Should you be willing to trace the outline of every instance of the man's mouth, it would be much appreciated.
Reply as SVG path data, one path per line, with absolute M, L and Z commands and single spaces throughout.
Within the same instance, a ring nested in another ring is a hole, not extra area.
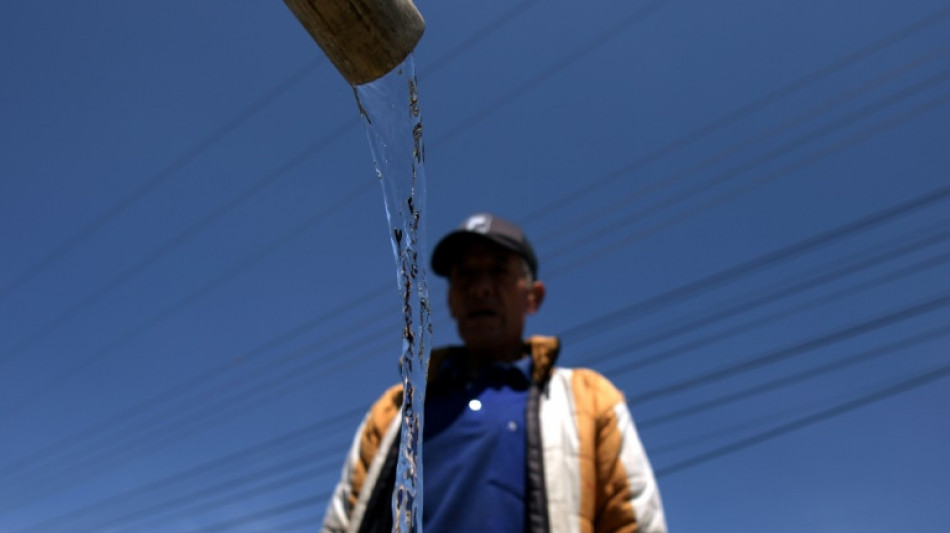
M 468 313 L 468 318 L 488 318 L 497 316 L 497 313 L 490 309 L 477 309 Z

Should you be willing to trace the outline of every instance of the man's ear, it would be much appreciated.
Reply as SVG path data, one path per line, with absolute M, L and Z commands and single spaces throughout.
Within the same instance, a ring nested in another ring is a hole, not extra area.
M 527 302 L 527 310 L 528 314 L 532 314 L 538 311 L 545 298 L 546 292 L 546 288 L 543 282 L 539 281 L 534 281 L 529 288 Z

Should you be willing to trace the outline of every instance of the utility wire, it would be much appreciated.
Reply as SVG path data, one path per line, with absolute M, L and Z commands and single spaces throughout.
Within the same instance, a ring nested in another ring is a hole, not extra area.
M 205 386 L 207 381 L 243 365 L 252 360 L 298 337 L 319 325 L 323 325 L 332 318 L 350 310 L 383 292 L 384 287 L 375 287 L 369 291 L 300 323 L 252 348 L 158 394 L 141 401 L 102 421 L 40 449 L 0 470 L 0 479 L 4 479 L 26 467 L 34 467 L 42 460 L 78 443 L 93 437 L 101 437 L 111 426 L 115 426 L 137 417 L 172 398 L 182 398 L 186 393 Z M 386 282 L 387 287 L 392 284 Z
M 656 477 L 661 478 L 711 461 L 818 423 L 884 400 L 900 394 L 914 390 L 950 376 L 950 365 L 945 365 L 890 386 L 852 400 L 804 417 L 799 418 L 771 429 L 665 466 L 655 470 Z
M 115 462 L 118 458 L 133 452 L 132 444 L 137 442 L 139 452 L 143 445 L 149 449 L 156 449 L 180 437 L 183 425 L 200 431 L 224 420 L 223 411 L 239 414 L 241 406 L 247 404 L 260 405 L 262 395 L 271 398 L 289 393 L 307 384 L 301 381 L 316 373 L 317 378 L 349 368 L 362 358 L 350 355 L 356 348 L 367 349 L 365 340 L 358 339 L 332 352 L 321 354 L 318 359 L 303 363 L 261 384 L 255 384 L 308 353 L 318 353 L 347 331 L 337 329 L 331 338 L 318 340 L 286 354 L 263 369 L 249 370 L 249 375 L 235 378 L 214 388 L 195 379 L 190 380 L 187 387 L 178 386 L 138 404 L 132 412 L 126 411 L 91 430 L 82 431 L 89 452 L 75 451 L 68 457 L 60 457 L 60 462 L 82 464 L 88 470 L 97 471 L 102 469 L 102 465 L 91 460 L 87 455 L 96 453 L 107 462 Z M 54 457 L 54 453 L 76 447 L 77 437 L 61 439 L 59 445 L 24 458 L 2 473 L 8 477 L 27 468 L 35 469 Z M 122 435 L 110 435 L 108 431 L 118 424 L 153 408 L 165 407 L 164 411 L 153 412 L 148 419 L 139 419 L 137 424 L 126 428 Z M 47 473 L 49 487 L 62 488 L 66 483 L 66 473 Z M 382 317 L 378 316 L 346 328 L 366 334 L 365 327 Z M 386 326 L 368 335 L 371 339 L 385 340 Z M 324 370 L 323 364 L 334 359 L 343 362 Z M 201 396 L 187 396 L 189 391 L 198 391 Z M 386 351 L 381 342 L 377 354 Z M 155 426 L 166 423 L 164 428 L 155 431 Z M 169 420 L 177 417 L 179 421 L 168 424 Z M 23 496 L 26 490 L 19 490 L 18 495 Z M 151 435 L 140 435 L 151 430 Z M 97 444 L 91 439 L 97 439 L 102 442 Z M 171 405 L 176 400 L 179 405 Z
M 299 499 L 276 506 L 263 509 L 256 511 L 250 513 L 196 529 L 189 530 L 183 533 L 212 533 L 220 531 L 231 531 L 240 526 L 258 522 L 265 519 L 283 515 L 311 507 L 315 507 L 325 503 L 326 499 L 331 495 L 328 491 L 320 494 Z
M 638 428 L 645 429 L 670 423 L 686 417 L 693 416 L 717 408 L 735 403 L 785 387 L 876 359 L 904 349 L 950 335 L 950 326 L 946 325 L 869 350 L 865 351 L 803 371 L 791 374 L 750 387 L 713 398 L 648 419 L 638 422 Z
M 150 519 L 154 521 L 156 516 L 162 516 L 161 520 L 167 520 L 172 517 L 204 512 L 262 495 L 312 479 L 318 475 L 339 468 L 337 460 L 331 453 L 336 445 L 285 460 L 275 465 L 216 482 L 210 485 L 189 492 L 176 494 L 164 501 L 152 502 L 146 507 L 129 511 L 102 521 L 84 526 L 80 529 L 70 529 L 71 533 L 91 533 L 103 531 Z M 329 455 L 334 460 L 318 466 L 312 466 L 326 460 Z M 263 483 L 261 482 L 283 474 L 287 475 Z M 136 526 L 140 532 L 143 526 Z
M 128 528 L 119 529 L 118 531 L 127 531 L 134 533 L 142 531 L 141 527 L 149 527 L 159 521 L 167 523 L 177 518 L 192 517 L 236 503 L 242 503 L 252 498 L 261 496 L 289 486 L 300 485 L 304 483 L 313 481 L 318 474 L 327 470 L 326 466 L 331 466 L 335 470 L 339 465 L 325 465 L 321 468 L 315 467 L 292 474 L 257 487 L 247 489 L 231 497 L 224 497 L 209 501 L 203 504 L 196 504 L 169 513 L 162 517 Z M 102 531 L 94 529 L 89 531 Z
M 478 109 L 445 133 L 431 146 L 436 147 L 455 139 L 459 134 L 467 130 L 499 110 L 512 101 L 522 96 L 535 87 L 542 84 L 564 69 L 605 44 L 612 38 L 636 24 L 647 19 L 668 0 L 653 0 L 638 10 L 616 22 L 558 60 L 544 68 L 506 93 L 496 98 L 486 105 Z
M 763 142 L 851 101 L 864 94 L 950 53 L 950 46 L 943 46 L 930 51 L 873 78 L 835 97 L 825 101 L 782 123 L 769 128 L 763 132 L 745 139 L 722 150 L 698 163 L 689 166 L 655 182 L 637 188 L 631 192 L 618 198 L 612 198 L 609 204 L 599 206 L 580 218 L 560 225 L 542 234 L 536 241 L 541 242 L 557 237 L 559 241 L 564 241 L 564 235 L 620 209 L 627 209 L 634 202 L 649 194 L 670 186 L 697 172 L 708 168 L 747 148 Z M 595 236 L 602 230 L 588 232 L 588 238 Z M 636 163 L 629 163 L 622 168 L 628 168 Z
M 322 60 L 312 60 L 279 83 L 273 88 L 241 110 L 232 118 L 224 123 L 193 145 L 168 165 L 139 185 L 114 205 L 85 226 L 9 282 L 0 288 L 0 302 L 82 243 L 140 199 L 173 176 L 218 142 L 302 81 L 320 65 L 326 62 Z
M 655 459 L 664 456 L 675 453 L 684 449 L 701 447 L 705 448 L 707 443 L 720 440 L 724 437 L 732 437 L 737 434 L 747 434 L 753 430 L 757 431 L 764 427 L 772 426 L 776 420 L 793 418 L 801 415 L 803 411 L 810 411 L 828 405 L 828 400 L 822 399 L 818 401 L 813 401 L 806 405 L 798 405 L 791 409 L 786 409 L 751 418 L 744 419 L 736 423 L 727 424 L 718 424 L 713 428 L 691 436 L 660 444 L 646 444 L 651 460 L 656 465 Z M 854 395 L 850 393 L 839 397 L 850 397 Z M 644 439 L 647 439 L 648 432 L 644 431 Z M 637 422 L 638 429 L 641 423 Z
M 225 420 L 228 412 L 232 415 L 240 414 L 244 408 L 259 405 L 265 401 L 284 395 L 329 375 L 349 368 L 366 357 L 352 356 L 349 346 L 322 355 L 316 360 L 304 363 L 277 376 L 262 384 L 253 384 L 304 354 L 326 348 L 329 340 L 320 340 L 286 354 L 265 369 L 253 371 L 250 375 L 220 385 L 214 390 L 205 385 L 198 390 L 203 394 L 198 397 L 186 397 L 181 387 L 158 395 L 143 403 L 167 408 L 152 414 L 151 419 L 141 420 L 134 426 L 126 428 L 122 436 L 110 436 L 101 423 L 97 431 L 83 431 L 88 451 L 74 451 L 69 457 L 60 457 L 60 472 L 47 472 L 45 488 L 60 489 L 69 484 L 69 480 L 78 476 L 75 468 L 95 473 L 129 455 L 158 449 L 182 437 L 186 431 L 202 431 Z M 48 453 L 38 453 L 18 461 L 16 471 L 21 471 L 26 467 L 36 468 L 38 463 L 49 462 L 52 454 L 47 450 L 42 450 Z M 376 321 L 377 316 L 348 328 L 364 332 L 368 322 Z M 368 336 L 377 339 L 384 339 L 387 328 L 383 327 Z M 349 345 L 353 347 L 367 348 L 365 341 L 358 339 Z M 339 361 L 335 367 L 323 368 L 323 363 L 332 359 Z M 22 497 L 29 493 L 23 481 L 17 495 Z M 368 351 L 363 354 L 381 353 L 385 351 L 381 343 L 379 350 Z M 67 473 L 69 463 L 81 465 L 73 468 L 72 474 Z M 172 400 L 177 400 L 180 406 L 169 405 Z M 102 443 L 89 442 L 93 436 Z M 6 478 L 14 473 L 9 467 Z M 68 437 L 60 442 L 67 443 L 71 441 Z M 192 379 L 192 385 L 202 385 Z M 164 422 L 164 427 L 154 428 Z M 47 470 L 56 467 L 47 465 Z M 57 452 L 66 446 L 59 446 Z M 117 422 L 114 416 L 110 421 Z
M 712 199 L 702 203 L 686 211 L 648 227 L 634 232 L 595 250 L 561 267 L 560 271 L 556 270 L 555 275 L 566 270 L 577 268 L 595 259 L 629 245 L 736 198 L 753 190 L 817 162 L 827 157 L 946 104 L 950 99 L 950 91 L 924 102 L 896 116 L 878 122 L 852 135 L 821 148 L 777 170 L 738 186 Z
M 631 397 L 628 402 L 634 405 L 638 405 L 676 394 L 774 364 L 816 349 L 926 314 L 943 308 L 950 305 L 950 294 L 944 294 L 937 297 L 877 316 L 870 319 L 835 330 L 782 349 L 758 356 L 709 372 L 650 390 Z
M 365 407 L 346 411 L 271 438 L 262 442 L 200 464 L 185 470 L 149 483 L 145 485 L 70 511 L 45 521 L 15 532 L 20 533 L 45 532 L 49 528 L 61 523 L 74 523 L 85 517 L 105 510 L 114 509 L 136 499 L 166 490 L 180 491 L 182 486 L 192 481 L 199 481 L 207 478 L 216 472 L 226 469 L 230 471 L 241 467 L 256 459 L 275 457 L 282 449 L 299 445 L 307 445 L 311 439 L 326 436 L 327 429 L 342 423 L 347 423 L 365 412 Z
M 87 309 L 102 299 L 114 290 L 140 274 L 156 262 L 184 244 L 243 203 L 258 194 L 265 188 L 288 174 L 313 154 L 325 148 L 337 140 L 346 128 L 337 128 L 310 145 L 282 164 L 278 168 L 252 183 L 229 201 L 223 204 L 151 252 L 122 271 L 106 283 L 43 325 L 7 351 L 0 360 L 1 366 L 44 338 L 74 317 L 79 316 Z M 345 200 L 346 204 L 354 200 L 356 196 L 351 195 Z M 321 221 L 326 217 L 319 217 L 315 220 Z
M 944 186 L 846 223 L 731 267 L 688 283 L 645 300 L 634 303 L 573 326 L 562 333 L 562 338 L 573 341 L 577 341 L 645 313 L 719 287 L 758 270 L 778 264 L 794 257 L 817 249 L 854 234 L 859 233 L 933 205 L 950 198 L 950 186 Z
M 61 490 L 81 480 L 86 476 L 97 474 L 105 470 L 107 466 L 115 467 L 139 455 L 162 448 L 188 434 L 204 431 L 233 417 L 290 392 L 310 385 L 310 381 L 321 379 L 345 369 L 352 368 L 356 361 L 349 350 L 341 349 L 307 365 L 307 371 L 321 371 L 312 376 L 297 369 L 257 385 L 249 390 L 235 392 L 232 398 L 219 398 L 218 402 L 192 410 L 175 419 L 165 421 L 163 426 L 152 426 L 144 433 L 124 436 L 126 440 L 110 439 L 101 447 L 91 449 L 79 457 L 61 466 L 59 470 L 46 471 L 45 476 L 36 476 L 30 484 L 20 482 L 16 493 L 3 498 L 10 503 L 16 499 L 27 500 L 43 494 Z M 336 367 L 321 368 L 334 355 L 338 355 Z M 288 380 L 297 380 L 296 384 L 288 384 Z
M 777 421 L 794 419 L 799 417 L 804 413 L 813 412 L 826 408 L 830 404 L 849 400 L 857 396 L 863 395 L 879 389 L 881 384 L 877 383 L 870 385 L 865 385 L 846 392 L 838 391 L 824 398 L 810 398 L 805 402 L 801 402 L 791 407 L 786 407 L 780 410 L 773 410 L 766 414 L 744 419 L 730 424 L 717 423 L 714 427 L 697 434 L 658 445 L 649 444 L 650 457 L 655 458 L 668 455 L 688 448 L 712 449 L 716 447 L 710 443 L 721 441 L 725 437 L 731 438 L 737 435 L 747 435 L 760 431 L 764 428 L 773 427 Z M 888 380 L 886 384 L 893 384 L 894 380 Z M 648 434 L 655 430 L 648 430 L 643 433 Z
M 420 73 L 420 78 L 434 73 L 449 65 L 451 61 L 487 38 L 524 13 L 530 8 L 540 4 L 537 0 L 526 0 L 519 2 L 490 21 L 470 36 L 425 66 Z
M 709 346 L 716 342 L 765 325 L 780 319 L 800 313 L 830 302 L 837 301 L 849 296 L 880 287 L 886 284 L 937 266 L 950 263 L 950 253 L 944 253 L 908 266 L 841 290 L 822 296 L 799 305 L 734 326 L 730 328 L 683 343 L 651 355 L 626 362 L 607 371 L 611 375 L 618 375 L 662 362 L 668 362 L 675 358 L 695 350 Z
M 80 360 L 63 372 L 23 395 L 0 412 L 6 416 L 18 411 L 47 395 L 49 391 L 59 387 L 66 381 L 81 373 L 92 365 L 113 354 L 121 347 L 148 331 L 155 325 L 183 309 L 196 300 L 227 282 L 283 245 L 309 230 L 314 225 L 344 207 L 362 193 L 362 187 L 356 187 L 343 200 L 324 210 L 316 213 L 261 249 L 237 263 L 223 273 L 210 280 L 196 290 L 189 293 L 180 299 L 156 313 L 137 326 L 127 331 L 98 351 Z
M 950 238 L 950 228 L 916 241 L 905 241 L 906 245 L 895 247 L 833 269 L 824 269 L 819 272 L 770 291 L 744 299 L 728 307 L 716 309 L 694 319 L 651 333 L 644 337 L 625 343 L 610 350 L 581 360 L 580 364 L 587 365 L 608 360 L 658 343 L 725 320 L 732 317 L 827 284 L 842 278 L 908 255 L 941 243 Z M 913 268 L 901 270 L 897 277 L 889 274 L 871 280 L 879 284 L 934 266 L 930 259 Z M 858 285 L 863 289 L 875 287 L 873 283 L 868 282 Z M 634 368 L 642 368 L 645 360 L 635 362 Z M 945 258 L 941 256 L 935 264 L 941 264 Z M 625 366 L 614 370 L 618 371 L 631 369 Z M 810 308 L 810 305 L 796 308 L 800 310 Z M 849 290 L 843 294 L 854 294 Z
M 552 213 L 561 213 L 563 205 L 576 202 L 581 198 L 647 165 L 681 149 L 775 102 L 810 86 L 878 52 L 896 44 L 950 17 L 950 7 L 946 7 L 887 35 L 792 82 L 683 136 L 636 161 L 594 182 L 585 182 L 583 187 L 568 193 L 551 202 L 542 205 L 520 219 L 525 224 Z
M 636 211 L 604 227 L 596 228 L 575 240 L 566 242 L 548 254 L 549 259 L 572 252 L 599 236 L 611 233 L 656 212 L 683 201 L 763 165 L 821 138 L 856 123 L 950 79 L 950 68 L 936 74 L 902 89 L 864 106 L 828 124 L 824 125 L 780 145 L 753 159 L 714 176 L 686 190 L 676 194 L 641 211 Z M 681 176 L 673 175 L 674 180 Z
M 312 515 L 285 524 L 277 525 L 268 525 L 267 531 L 270 533 L 280 533 L 306 531 L 312 531 L 316 524 L 320 524 L 322 521 L 322 515 Z

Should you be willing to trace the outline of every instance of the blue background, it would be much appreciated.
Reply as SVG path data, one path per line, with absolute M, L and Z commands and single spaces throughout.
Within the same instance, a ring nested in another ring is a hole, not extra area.
M 948 521 L 947 364 L 950 150 L 950 3 L 934 1 L 514 1 L 506 2 L 418 2 L 429 26 L 416 52 L 425 133 L 430 243 L 475 211 L 489 210 L 522 223 L 536 244 L 549 296 L 529 332 L 563 335 L 562 363 L 598 368 L 625 391 L 660 480 L 670 528 L 675 531 L 937 531 Z M 285 6 L 278 2 L 208 0 L 203 2 L 6 2 L 0 12 L 0 531 L 313 531 L 360 415 L 381 390 L 396 381 L 401 315 L 381 196 L 352 92 Z M 436 344 L 457 342 L 443 305 L 445 283 L 431 278 Z

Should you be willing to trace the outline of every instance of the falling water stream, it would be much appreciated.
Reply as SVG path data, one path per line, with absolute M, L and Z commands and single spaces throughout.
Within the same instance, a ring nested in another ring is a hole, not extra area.
M 427 367 L 429 357 L 431 328 L 426 272 L 427 257 L 424 220 L 425 202 L 424 149 L 422 139 L 422 125 L 413 57 L 411 53 L 404 62 L 385 76 L 373 82 L 357 86 L 355 92 L 372 153 L 377 176 L 382 185 L 386 212 L 397 269 L 397 288 L 401 300 L 404 323 L 402 333 L 402 351 L 399 364 L 404 391 L 399 459 L 392 503 L 394 520 L 392 532 L 422 533 L 422 429 Z

